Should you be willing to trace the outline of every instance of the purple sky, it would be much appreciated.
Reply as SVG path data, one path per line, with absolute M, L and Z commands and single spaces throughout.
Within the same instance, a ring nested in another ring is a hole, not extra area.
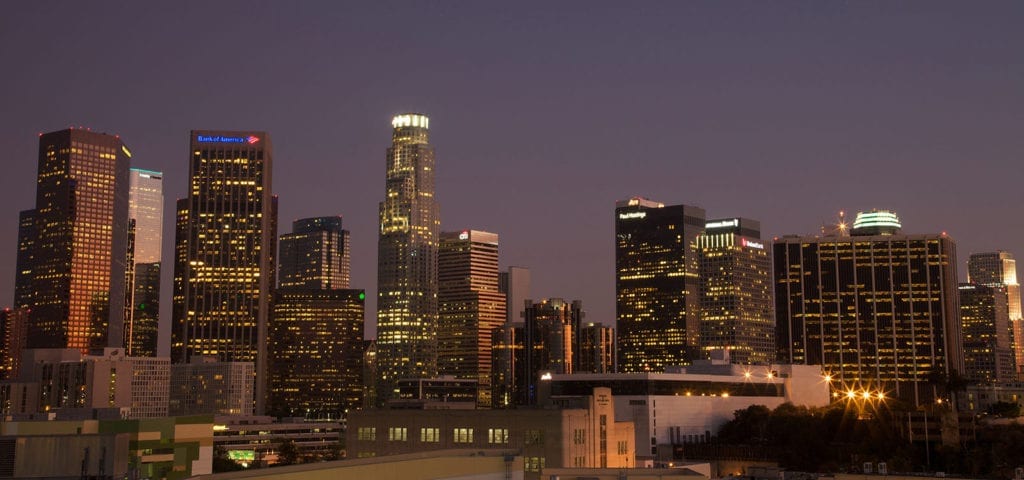
M 18 210 L 33 208 L 38 134 L 77 125 L 120 135 L 134 152 L 134 166 L 166 172 L 165 262 L 170 265 L 174 199 L 185 195 L 189 129 L 253 129 L 270 131 L 275 147 L 274 191 L 280 195 L 280 225 L 285 233 L 296 218 L 341 214 L 353 237 L 353 286 L 375 296 L 377 205 L 384 193 L 385 150 L 390 141 L 390 115 L 413 110 L 430 115 L 443 230 L 480 229 L 501 234 L 501 265 L 523 265 L 533 270 L 533 296 L 582 299 L 590 321 L 614 322 L 613 202 L 634 195 L 704 207 L 712 217 L 743 216 L 760 220 L 766 236 L 815 232 L 840 209 L 890 208 L 900 213 L 906 233 L 947 232 L 958 242 L 962 278 L 968 253 L 1004 248 L 1024 258 L 1024 3 L 1020 2 L 809 2 L 517 3 L 515 8 L 484 2 L 294 2 L 104 2 L 5 2 L 0 13 L 0 144 L 5 168 L 0 209 L 0 304 L 12 300 Z M 375 305 L 367 307 L 368 333 L 373 332 Z M 163 298 L 169 301 L 170 267 L 166 269 Z

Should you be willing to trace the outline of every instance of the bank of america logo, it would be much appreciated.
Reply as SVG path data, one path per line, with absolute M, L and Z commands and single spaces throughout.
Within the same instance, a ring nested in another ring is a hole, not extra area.
M 251 136 L 247 137 L 247 142 L 250 144 L 254 144 L 258 142 L 259 142 L 260 139 L 258 137 L 254 136 Z

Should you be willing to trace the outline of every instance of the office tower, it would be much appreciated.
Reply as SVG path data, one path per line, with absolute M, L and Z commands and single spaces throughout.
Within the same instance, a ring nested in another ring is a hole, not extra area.
M 580 349 L 577 373 L 614 373 L 615 345 L 614 329 L 598 323 L 591 322 L 581 327 L 580 332 Z
M 19 212 L 18 249 L 16 260 L 16 269 L 14 307 L 30 307 L 32 303 L 32 273 L 34 253 L 33 248 L 36 237 L 35 210 L 27 210 Z
M 774 331 L 775 321 L 772 303 L 770 261 L 765 242 L 761 239 L 759 222 L 743 218 L 708 220 L 705 231 L 698 239 L 700 263 L 700 345 L 706 357 L 711 350 L 725 349 L 730 351 L 730 362 L 744 364 L 768 364 L 774 361 L 775 355 Z
M 336 289 L 346 289 L 350 287 L 350 240 L 349 231 L 342 229 L 342 216 L 331 216 L 300 219 L 293 222 L 292 233 L 283 235 L 280 240 L 280 275 L 279 288 Z
M 559 298 L 553 298 L 534 303 L 528 300 L 524 313 L 523 346 L 525 351 L 523 356 L 524 364 L 523 368 L 525 385 L 517 389 L 525 395 L 525 404 L 534 405 L 537 401 L 537 388 L 542 372 L 548 372 L 552 374 L 572 374 L 579 368 L 579 355 L 582 349 L 580 331 L 584 314 L 581 301 L 575 300 L 571 304 Z
M 668 206 L 642 198 L 636 197 L 616 203 L 616 325 L 619 372 L 662 372 L 669 366 L 686 364 L 699 356 L 699 266 L 696 239 L 705 227 L 705 212 L 701 208 L 683 205 Z
M 132 168 L 129 175 L 129 218 L 132 234 L 130 241 L 128 287 L 127 314 L 124 332 L 125 336 L 125 347 L 129 356 L 156 356 L 159 325 L 160 283 L 163 218 L 163 176 L 161 172 Z
M 22 355 L 27 339 L 27 329 L 29 313 L 29 309 L 25 307 L 19 308 L 6 308 L 0 311 L 0 380 L 17 378 Z
M 1024 320 L 1022 316 L 1020 288 L 1016 274 L 1015 259 L 1009 252 L 998 251 L 989 253 L 971 254 L 968 263 L 968 272 L 969 282 L 980 285 L 1005 287 L 1011 332 L 1011 348 L 1014 354 L 1015 366 L 1019 376 L 1024 372 Z
M 506 322 L 506 296 L 499 291 L 498 250 L 499 238 L 497 234 L 473 230 L 466 230 L 459 232 L 441 232 L 438 256 L 438 373 L 462 379 L 477 380 L 478 391 L 477 404 L 488 408 L 491 403 L 491 343 L 493 330 Z
M 280 288 L 274 295 L 273 313 L 270 323 L 269 348 L 270 358 L 270 413 L 278 416 L 303 417 L 310 419 L 341 419 L 348 410 L 362 407 L 362 369 L 365 295 L 364 290 L 291 288 Z M 281 262 L 283 271 L 287 262 Z
M 175 270 L 176 288 L 176 315 L 173 319 L 171 352 L 174 363 L 187 363 L 196 355 L 212 355 L 225 362 L 253 362 L 255 366 L 255 408 L 257 413 L 263 413 L 266 399 L 267 347 L 266 338 L 275 271 L 274 256 L 276 245 L 276 197 L 271 195 L 272 146 L 268 134 L 260 132 L 192 131 L 190 141 L 189 197 L 186 202 L 178 202 L 178 216 Z
M 369 408 L 377 405 L 377 387 L 378 381 L 376 353 L 376 340 L 363 340 L 362 372 L 363 402 L 363 408 Z
M 377 363 L 380 383 L 378 401 L 386 401 L 394 395 L 394 387 L 398 379 L 431 377 L 437 373 L 437 252 L 440 221 L 438 204 L 434 197 L 434 151 L 429 142 L 429 118 L 420 114 L 401 114 L 392 119 L 392 145 L 387 150 L 386 175 L 386 196 L 379 206 L 380 229 L 378 246 Z
M 526 384 L 526 378 L 524 352 L 524 322 L 508 322 L 497 329 L 492 333 L 492 375 L 491 386 L 492 408 L 510 408 L 516 405 L 527 405 L 528 399 L 524 391 Z
M 524 302 L 530 297 L 530 270 L 524 267 L 510 266 L 506 272 L 499 272 L 499 291 L 506 295 L 506 323 L 521 322 Z
M 19 241 L 19 247 L 31 244 L 31 250 L 18 257 L 29 259 L 30 267 L 24 270 L 32 280 L 27 280 L 21 272 L 25 265 L 19 265 L 19 288 L 31 283 L 31 309 L 27 347 L 32 348 L 74 348 L 82 352 L 106 346 L 121 346 L 123 332 L 128 222 L 128 173 L 130 152 L 118 137 L 79 129 L 68 129 L 40 135 L 37 192 L 34 215 L 24 211 L 21 220 L 29 223 L 28 216 L 34 217 L 34 226 L 23 224 L 18 233 L 35 236 L 32 240 Z M 21 290 L 18 301 L 26 302 Z
M 774 243 L 774 271 L 777 321 L 776 338 L 779 363 L 819 365 L 833 377 L 833 387 L 881 389 L 915 404 L 929 403 L 937 392 L 929 380 L 965 370 L 957 304 L 956 244 L 945 234 L 902 234 L 897 220 L 889 219 L 883 234 L 866 234 L 855 225 L 850 236 L 785 236 Z M 867 232 L 877 232 L 878 225 L 871 225 Z
M 251 416 L 254 412 L 254 366 L 252 362 L 219 362 L 215 356 L 203 356 L 197 355 L 192 357 L 190 363 L 172 364 L 170 368 L 170 382 L 168 408 L 170 416 L 211 415 Z
M 992 384 L 1016 381 L 1016 372 L 1011 343 L 1011 332 L 1006 291 L 1006 287 L 1001 285 L 988 286 L 964 283 L 959 285 L 960 316 L 962 327 L 964 358 L 964 367 L 963 376 L 970 380 L 984 384 Z

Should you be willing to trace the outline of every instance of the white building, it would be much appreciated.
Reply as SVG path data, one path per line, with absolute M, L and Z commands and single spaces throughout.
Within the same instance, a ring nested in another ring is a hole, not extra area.
M 755 405 L 763 405 L 771 409 L 788 402 L 798 406 L 821 407 L 830 404 L 829 380 L 823 375 L 820 366 L 796 365 L 732 365 L 726 360 L 699 361 L 692 366 L 678 367 L 674 373 L 632 373 L 552 375 L 550 388 L 552 398 L 584 395 L 596 387 L 610 387 L 613 393 L 616 421 L 632 421 L 635 425 L 637 465 L 651 464 L 655 461 L 671 459 L 672 446 L 684 443 L 705 441 L 734 416 L 734 412 Z

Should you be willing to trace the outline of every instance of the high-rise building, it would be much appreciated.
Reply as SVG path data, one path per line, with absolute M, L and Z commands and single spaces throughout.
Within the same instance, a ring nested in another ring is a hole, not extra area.
M 19 372 L 22 354 L 27 340 L 27 327 L 30 310 L 26 307 L 6 308 L 0 311 L 0 380 L 17 378 Z
M 23 211 L 20 233 L 35 236 L 31 241 L 19 239 L 19 260 L 29 259 L 30 267 L 19 265 L 19 302 L 25 303 L 24 286 L 30 284 L 31 308 L 28 339 L 28 348 L 74 348 L 82 352 L 107 346 L 121 347 L 123 332 L 128 225 L 128 175 L 130 151 L 118 137 L 79 129 L 68 129 L 40 135 L 36 204 L 33 215 Z M 30 245 L 30 251 L 20 252 L 22 245 Z M 29 216 L 34 217 L 34 226 L 29 225 Z
M 161 172 L 132 168 L 129 177 L 129 218 L 132 226 L 128 267 L 130 272 L 127 278 L 127 312 L 124 332 L 125 336 L 125 347 L 129 356 L 156 356 L 159 326 L 160 283 L 163 216 L 163 176 Z
M 386 195 L 379 208 L 380 229 L 378 246 L 377 363 L 379 379 L 378 400 L 383 402 L 394 396 L 396 381 L 402 378 L 428 378 L 437 374 L 437 254 L 440 223 L 438 203 L 434 197 L 434 149 L 429 143 L 429 118 L 421 114 L 400 114 L 392 119 L 392 145 L 387 150 L 386 175 Z
M 775 320 L 772 304 L 770 261 L 766 242 L 760 238 L 760 225 L 758 221 L 742 218 L 708 220 L 705 226 L 705 233 L 698 237 L 700 255 L 700 346 L 706 356 L 710 350 L 728 349 L 731 362 L 745 364 L 769 364 L 775 360 L 775 344 L 774 340 Z
M 580 331 L 584 314 L 581 301 L 576 300 L 569 303 L 560 298 L 551 298 L 534 303 L 528 299 L 529 305 L 524 310 L 523 349 L 523 373 L 525 385 L 516 388 L 524 402 L 519 404 L 534 405 L 538 401 L 538 383 L 543 372 L 554 374 L 571 374 L 578 370 L 580 363 L 579 357 L 582 351 Z
M 774 242 L 774 271 L 776 303 L 778 361 L 782 363 L 820 365 L 830 374 L 835 388 L 882 390 L 916 404 L 928 403 L 936 396 L 935 378 L 965 371 L 959 320 L 955 244 L 946 234 L 909 235 L 900 233 L 900 224 L 894 217 L 876 222 L 856 222 L 850 236 L 785 236 Z M 858 223 L 869 223 L 865 230 L 858 229 Z
M 506 296 L 499 291 L 498 248 L 499 239 L 497 234 L 473 230 L 466 230 L 459 232 L 441 232 L 438 256 L 438 303 L 439 311 L 438 334 L 438 373 L 461 379 L 477 380 L 478 391 L 477 404 L 484 407 L 491 406 L 491 344 L 493 331 L 506 322 Z
M 507 312 L 506 319 L 506 323 L 521 322 L 524 303 L 531 296 L 530 291 L 530 270 L 524 267 L 510 266 L 506 272 L 499 272 L 499 291 L 506 295 L 506 306 Z
M 1011 343 L 1011 332 L 1007 302 L 1006 287 L 1001 285 L 987 286 L 964 283 L 959 285 L 959 300 L 963 339 L 963 348 L 965 358 L 963 376 L 970 380 L 984 384 L 993 384 L 1010 382 L 1016 379 L 1016 372 Z
M 270 359 L 270 404 L 269 413 L 280 416 L 314 419 L 340 419 L 349 410 L 363 406 L 362 369 L 365 295 L 364 290 L 291 288 L 279 288 L 274 297 L 273 313 L 270 323 L 269 347 Z
M 968 262 L 968 272 L 969 282 L 980 285 L 993 286 L 1004 286 L 1007 299 L 1007 304 L 1011 333 L 1011 344 L 1018 376 L 1024 377 L 1024 320 L 1022 316 L 1020 287 L 1016 273 L 1015 259 L 1011 253 L 1002 251 L 988 253 L 972 254 Z
M 701 208 L 683 205 L 668 206 L 642 198 L 636 197 L 616 203 L 616 325 L 619 372 L 663 372 L 667 366 L 686 364 L 699 356 L 699 265 L 696 239 L 705 227 L 705 212 Z
M 492 408 L 509 408 L 519 405 L 525 405 L 529 402 L 526 394 L 525 349 L 524 341 L 525 327 L 523 321 L 506 323 L 492 333 L 492 373 L 491 388 Z
M 614 373 L 615 343 L 614 329 L 599 323 L 590 322 L 580 328 L 580 351 L 578 355 L 578 364 L 577 373 Z
M 212 355 L 225 362 L 255 362 L 255 411 L 262 414 L 266 400 L 268 319 L 276 269 L 274 258 L 276 243 L 276 199 L 271 192 L 272 148 L 269 136 L 264 132 L 192 131 L 190 142 L 189 194 L 187 203 L 178 202 L 178 215 L 175 277 L 176 281 L 175 314 L 173 319 L 171 351 L 174 363 L 187 363 L 196 355 Z
M 292 233 L 281 236 L 279 253 L 280 261 L 279 287 L 284 288 L 329 289 L 348 289 L 350 285 L 350 238 L 349 231 L 342 229 L 342 216 L 331 216 L 300 219 L 293 222 Z
M 32 273 L 34 253 L 33 248 L 36 238 L 35 210 L 27 210 L 19 212 L 18 249 L 16 261 L 16 269 L 14 307 L 30 307 L 32 303 Z

